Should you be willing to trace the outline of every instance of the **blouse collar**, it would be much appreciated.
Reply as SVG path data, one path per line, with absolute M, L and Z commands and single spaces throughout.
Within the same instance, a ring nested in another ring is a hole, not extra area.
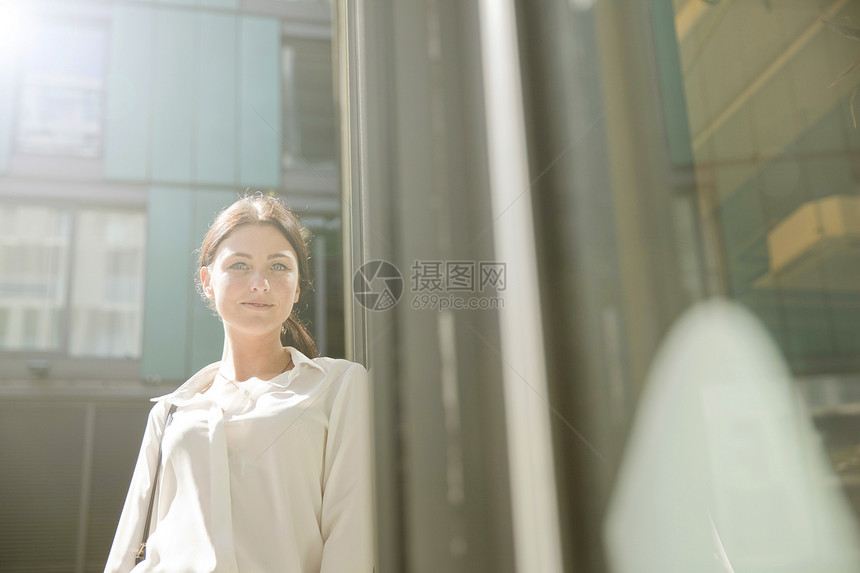
M 192 376 L 175 390 L 168 394 L 152 398 L 152 402 L 164 400 L 172 404 L 179 405 L 195 396 L 199 391 L 212 383 L 221 365 L 221 360 L 204 367 Z M 317 363 L 292 346 L 286 346 L 291 356 L 294 367 L 290 372 L 299 368 L 310 368 L 315 369 L 324 374 L 325 370 Z M 292 377 L 279 375 L 266 382 L 285 388 Z

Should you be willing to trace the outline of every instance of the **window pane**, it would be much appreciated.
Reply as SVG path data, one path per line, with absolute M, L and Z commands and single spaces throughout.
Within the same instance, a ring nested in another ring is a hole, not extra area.
M 139 213 L 100 211 L 80 211 L 75 242 L 75 260 L 70 343 L 70 355 L 112 357 L 138 357 L 140 353 L 143 297 L 143 270 L 145 235 L 145 214 Z
M 99 155 L 101 144 L 101 114 L 104 77 L 105 45 L 105 31 L 93 26 L 46 23 L 39 27 L 26 59 L 21 91 L 20 112 L 18 116 L 18 149 L 23 152 L 72 155 L 94 157 Z
M 856 36 L 860 33 L 860 7 L 855 3 L 810 2 L 789 6 L 743 3 L 693 10 L 676 7 L 675 25 L 698 189 L 706 241 L 715 245 L 728 294 L 755 312 L 771 332 L 800 382 L 836 470 L 856 510 L 860 515 L 860 446 L 857 439 L 860 369 L 860 201 L 856 155 L 860 140 L 855 126 L 857 75 L 849 73 L 857 58 Z
M 763 4 L 739 3 L 720 9 L 702 9 L 694 17 L 679 8 L 675 18 L 693 152 L 706 227 L 717 231 L 710 239 L 721 250 L 728 292 L 755 312 L 770 329 L 802 385 L 835 467 L 856 509 L 860 513 L 860 469 L 856 429 L 860 367 L 860 201 L 856 155 L 860 140 L 855 126 L 857 75 L 845 74 L 857 59 L 856 35 L 860 33 L 860 7 L 855 3 L 814 3 L 773 9 Z
M 49 208 L 0 205 L 0 350 L 60 350 L 62 314 L 67 287 L 68 257 L 71 224 L 68 213 Z
M 812 1 L 802 7 L 771 9 L 762 5 L 742 3 L 719 10 L 705 9 L 693 16 L 680 9 L 676 14 L 676 27 L 694 158 L 706 225 L 717 231 L 713 239 L 720 250 L 729 293 L 755 311 L 775 336 L 796 373 L 805 375 L 856 373 L 860 338 L 860 252 L 855 245 L 860 235 L 859 201 L 853 156 L 859 140 L 851 117 L 856 76 L 837 79 L 856 59 L 856 43 L 846 31 L 860 27 L 858 6 L 848 3 L 836 10 Z M 828 25 L 831 20 L 846 28 Z
M 283 47 L 281 62 L 283 83 L 283 95 L 284 168 L 305 168 L 316 166 L 333 166 L 335 154 L 335 114 L 333 96 L 331 44 L 327 41 L 313 40 L 301 40 L 292 38 Z

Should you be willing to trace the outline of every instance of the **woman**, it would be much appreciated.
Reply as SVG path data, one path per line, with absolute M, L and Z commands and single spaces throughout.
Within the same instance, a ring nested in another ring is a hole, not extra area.
M 258 195 L 241 199 L 218 215 L 204 239 L 199 256 L 199 291 L 222 319 L 225 336 L 222 360 L 202 369 L 172 393 L 155 400 L 105 572 L 257 572 L 334 573 L 371 572 L 372 566 L 369 406 L 366 370 L 360 365 L 343 360 L 317 357 L 313 339 L 292 313 L 293 306 L 309 288 L 309 255 L 300 223 L 290 211 L 274 199 Z M 144 528 L 156 475 L 151 524 L 144 538 Z M 145 557 L 135 566 L 138 549 L 145 537 Z

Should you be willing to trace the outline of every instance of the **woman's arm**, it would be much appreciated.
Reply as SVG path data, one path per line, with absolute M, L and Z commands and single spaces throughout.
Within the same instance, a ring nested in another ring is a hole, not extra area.
M 348 369 L 334 399 L 330 418 L 326 445 L 321 518 L 321 531 L 324 544 L 320 573 L 371 573 L 373 566 L 373 537 L 370 428 L 370 400 L 367 371 L 360 365 L 356 364 Z
M 162 431 L 167 409 L 166 402 L 158 402 L 150 411 L 144 435 L 128 492 L 105 568 L 105 573 L 126 573 L 135 566 L 135 557 L 141 541 L 156 466 Z

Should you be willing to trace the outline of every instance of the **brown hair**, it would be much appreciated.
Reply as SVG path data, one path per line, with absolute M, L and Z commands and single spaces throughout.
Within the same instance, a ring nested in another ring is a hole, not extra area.
M 288 240 L 295 251 L 298 261 L 300 297 L 312 291 L 308 243 L 310 235 L 293 212 L 276 198 L 257 193 L 242 197 L 224 210 L 217 216 L 206 234 L 199 250 L 197 279 L 199 288 L 199 270 L 213 262 L 220 244 L 238 227 L 248 224 L 266 224 L 274 226 Z M 318 355 L 313 338 L 306 327 L 292 312 L 283 325 L 281 333 L 281 343 L 293 347 L 312 359 Z M 214 311 L 214 303 L 204 296 L 207 303 Z M 198 289 L 203 296 L 202 289 Z

